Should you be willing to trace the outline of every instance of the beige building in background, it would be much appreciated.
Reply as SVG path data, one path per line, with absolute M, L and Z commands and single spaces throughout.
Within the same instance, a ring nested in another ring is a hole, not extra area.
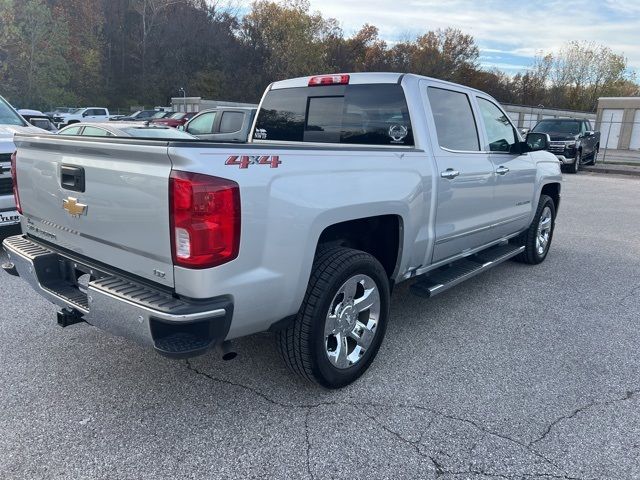
M 640 97 L 602 97 L 598 99 L 596 126 L 601 132 L 601 138 L 602 146 L 606 146 L 607 149 L 628 150 L 640 150 Z

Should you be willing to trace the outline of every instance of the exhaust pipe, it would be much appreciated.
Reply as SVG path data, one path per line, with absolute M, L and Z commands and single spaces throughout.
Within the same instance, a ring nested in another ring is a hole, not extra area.
M 237 357 L 237 353 L 235 350 L 231 341 L 223 341 L 223 342 L 220 347 L 220 348 L 222 352 L 222 358 L 224 361 L 228 361 L 232 360 Z

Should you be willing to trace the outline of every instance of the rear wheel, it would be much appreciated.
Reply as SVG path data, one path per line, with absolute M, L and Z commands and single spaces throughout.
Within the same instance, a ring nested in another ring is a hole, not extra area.
M 513 243 L 525 246 L 525 250 L 514 259 L 518 261 L 529 264 L 539 264 L 546 258 L 551 244 L 555 223 L 555 205 L 552 198 L 546 195 L 541 195 L 534 219 L 527 230 L 517 237 Z
M 303 303 L 295 319 L 290 326 L 277 334 L 277 344 L 284 361 L 291 370 L 305 378 L 328 388 L 339 388 L 353 382 L 365 372 L 377 353 L 385 333 L 389 307 L 389 282 L 384 268 L 373 256 L 361 251 L 340 247 L 336 247 L 318 252 Z

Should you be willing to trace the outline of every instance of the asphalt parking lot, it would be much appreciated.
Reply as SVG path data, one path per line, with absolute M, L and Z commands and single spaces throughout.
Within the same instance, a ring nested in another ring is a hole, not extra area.
M 551 252 L 546 262 L 536 268 L 509 262 L 429 301 L 412 296 L 405 285 L 395 290 L 388 334 L 373 367 L 360 381 L 340 391 L 328 392 L 307 384 L 287 372 L 268 333 L 237 341 L 238 358 L 224 363 L 215 353 L 188 361 L 173 361 L 83 324 L 61 329 L 55 324 L 55 308 L 30 290 L 22 280 L 0 274 L 0 479 L 74 478 L 101 479 L 307 478 L 572 479 L 640 479 L 640 179 L 582 174 L 564 177 L 563 200 Z

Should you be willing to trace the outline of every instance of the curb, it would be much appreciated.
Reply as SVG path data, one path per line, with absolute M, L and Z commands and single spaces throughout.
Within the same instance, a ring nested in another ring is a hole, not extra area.
M 632 176 L 640 177 L 640 168 L 628 167 L 618 165 L 604 166 L 601 165 L 597 166 L 583 166 L 581 170 L 595 173 L 610 174 L 614 174 Z

